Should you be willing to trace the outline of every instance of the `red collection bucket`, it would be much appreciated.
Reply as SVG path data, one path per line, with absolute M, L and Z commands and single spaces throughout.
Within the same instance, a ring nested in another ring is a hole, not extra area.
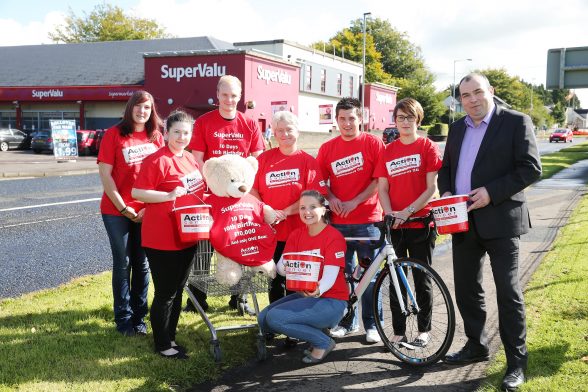
M 318 283 L 323 257 L 319 255 L 315 255 L 308 253 L 284 253 L 282 256 L 284 259 L 286 274 L 286 289 L 292 291 L 307 291 L 311 292 L 315 291 L 318 286 Z
M 173 211 L 175 215 L 180 238 L 181 242 L 192 242 L 209 239 L 209 234 L 212 221 L 210 210 L 211 206 L 207 205 L 193 205 L 189 206 L 186 206 L 174 208 Z
M 461 232 L 465 232 L 469 230 L 467 207 L 468 195 L 455 195 L 433 200 L 429 203 L 432 208 L 432 212 L 434 216 L 436 226 L 439 234 L 452 234 Z

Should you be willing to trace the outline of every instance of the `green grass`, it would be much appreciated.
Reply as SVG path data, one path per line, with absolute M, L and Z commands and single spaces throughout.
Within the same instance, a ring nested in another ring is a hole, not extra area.
M 545 179 L 549 178 L 558 172 L 581 160 L 588 159 L 588 142 L 584 142 L 573 146 L 565 148 L 557 152 L 545 155 L 541 157 L 543 171 L 541 179 Z
M 255 330 L 247 330 L 218 333 L 224 361 L 219 365 L 214 362 L 209 350 L 210 333 L 199 315 L 182 313 L 176 341 L 187 347 L 191 357 L 186 361 L 177 361 L 161 358 L 154 353 L 152 336 L 127 338 L 115 332 L 111 304 L 111 273 L 102 274 L 80 278 L 60 287 L 31 294 L 15 299 L 1 300 L 0 305 L 0 391 L 161 391 L 180 390 L 206 380 L 218 377 L 223 370 L 243 363 L 255 356 Z M 211 307 L 209 315 L 214 326 L 254 323 L 256 318 L 250 317 L 242 318 L 227 308 L 228 297 L 214 297 L 209 300 Z M 267 295 L 259 295 L 260 307 L 267 304 Z
M 585 196 L 556 240 L 552 248 L 534 275 L 525 292 L 525 298 L 527 309 L 529 362 L 527 374 L 528 380 L 520 391 L 588 391 L 588 196 Z M 488 372 L 488 379 L 480 391 L 497 391 L 506 368 L 504 352 L 501 350 Z

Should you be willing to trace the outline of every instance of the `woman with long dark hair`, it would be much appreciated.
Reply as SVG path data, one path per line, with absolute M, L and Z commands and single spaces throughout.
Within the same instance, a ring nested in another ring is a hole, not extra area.
M 144 251 L 141 246 L 141 224 L 144 204 L 132 198 L 131 189 L 140 170 L 143 159 L 156 151 L 164 145 L 163 136 L 160 131 L 161 120 L 157 113 L 152 95 L 145 91 L 135 91 L 127 103 L 123 118 L 117 125 L 107 130 L 104 136 L 98 156 L 99 174 L 104 190 L 100 207 L 103 220 L 110 243 L 113 257 L 112 285 L 113 289 L 114 315 L 117 331 L 126 336 L 146 335 L 146 327 L 144 319 L 147 312 L 147 294 L 149 282 L 149 269 Z

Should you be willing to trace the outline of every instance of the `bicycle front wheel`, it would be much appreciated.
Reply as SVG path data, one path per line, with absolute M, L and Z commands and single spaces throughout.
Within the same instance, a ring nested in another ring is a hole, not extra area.
M 378 299 L 381 297 L 383 321 L 376 317 L 376 326 L 384 344 L 397 358 L 411 365 L 422 366 L 434 363 L 444 356 L 452 343 L 455 327 L 455 314 L 452 300 L 446 285 L 436 271 L 429 266 L 411 258 L 399 258 L 394 263 L 395 271 L 391 271 L 387 267 L 381 272 L 375 283 L 374 292 L 374 314 L 378 314 Z M 406 314 L 401 313 L 399 300 L 390 273 L 397 273 L 401 294 L 401 300 L 405 303 Z M 395 334 L 395 328 L 398 335 L 406 335 L 406 342 L 394 343 L 390 341 Z M 397 271 L 398 266 L 402 267 L 406 279 L 400 276 Z M 420 334 L 428 339 L 418 339 Z M 419 290 L 414 286 L 417 281 Z

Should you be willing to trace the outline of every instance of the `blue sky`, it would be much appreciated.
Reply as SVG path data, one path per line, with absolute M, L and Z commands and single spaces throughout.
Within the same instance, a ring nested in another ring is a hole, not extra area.
M 387 0 L 299 0 L 295 1 L 243 0 L 121 0 L 111 1 L 135 16 L 153 18 L 175 36 L 184 37 L 208 35 L 231 42 L 253 40 L 287 39 L 304 44 L 327 39 L 366 12 L 371 12 L 373 17 L 388 19 L 397 30 L 406 32 L 411 42 L 421 47 L 427 65 L 436 76 L 438 88 L 444 88 L 452 82 L 454 61 L 471 57 L 471 62 L 455 62 L 456 80 L 473 69 L 504 68 L 511 74 L 536 84 L 545 83 L 545 68 L 548 48 L 588 46 L 588 0 L 569 0 L 557 2 L 530 0 L 495 0 L 491 1 L 451 0 L 422 0 L 415 2 L 403 2 Z M 70 5 L 76 15 L 81 16 L 83 11 L 90 12 L 100 0 L 69 1 L 65 0 L 1 0 L 0 5 L 0 46 L 13 45 L 50 44 L 47 33 L 63 20 Z M 588 108 L 588 89 L 577 91 L 584 106 Z

